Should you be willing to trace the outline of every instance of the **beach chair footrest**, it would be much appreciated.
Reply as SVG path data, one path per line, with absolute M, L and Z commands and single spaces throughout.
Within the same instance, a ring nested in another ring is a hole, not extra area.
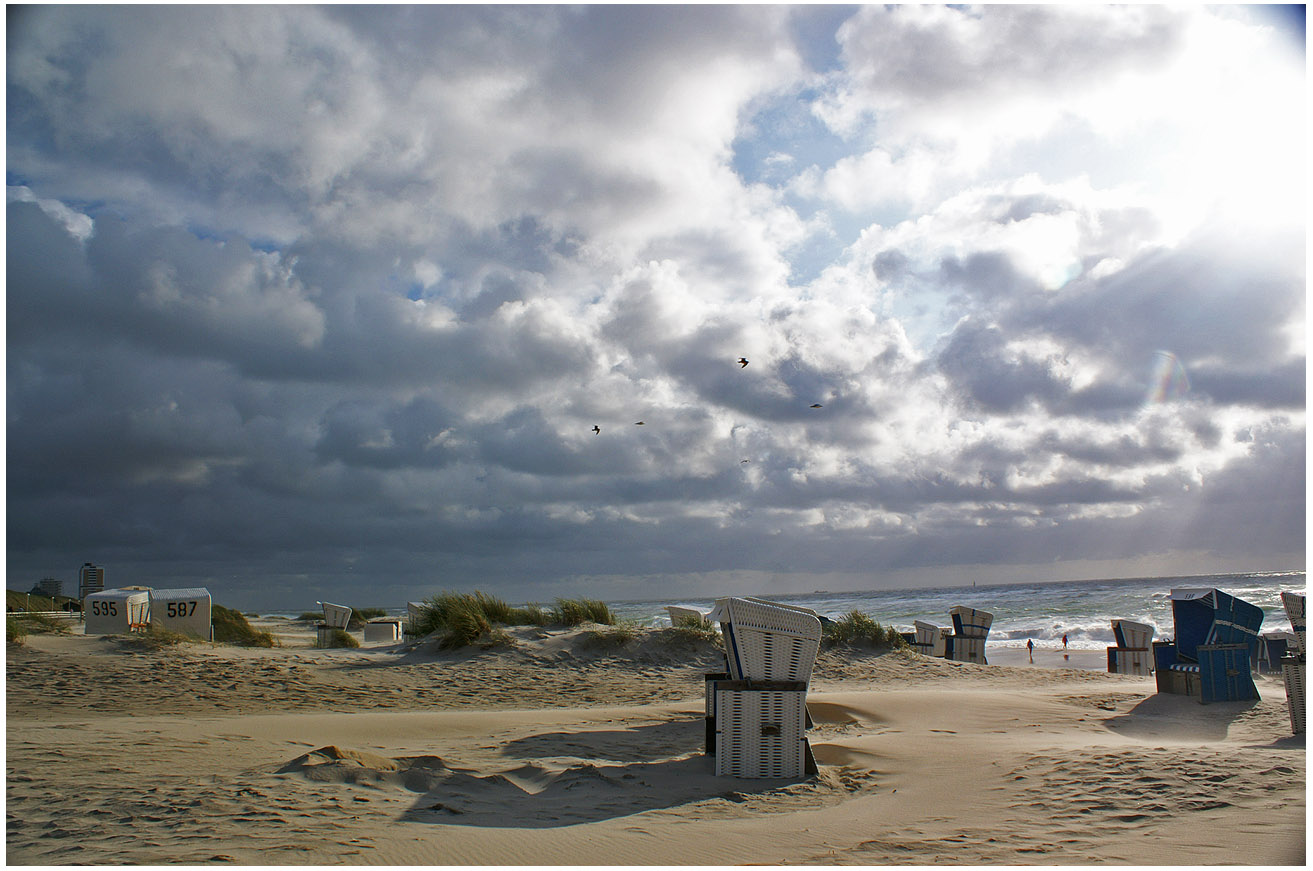
M 750 778 L 802 779 L 808 772 L 810 751 L 805 734 L 806 709 L 805 705 L 806 683 L 792 681 L 748 682 L 729 681 L 718 683 L 715 692 L 715 770 L 717 775 Z M 814 757 L 809 764 L 815 766 Z

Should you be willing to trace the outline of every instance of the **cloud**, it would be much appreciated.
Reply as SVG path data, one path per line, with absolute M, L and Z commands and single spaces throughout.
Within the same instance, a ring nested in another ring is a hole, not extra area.
M 7 227 L 10 573 L 52 573 L 93 558 L 137 579 L 190 577 L 262 608 L 317 595 L 415 597 L 438 585 L 562 591 L 574 578 L 642 595 L 645 582 L 683 590 L 705 578 L 764 579 L 918 571 L 941 578 L 946 566 L 1125 559 L 1127 565 L 1209 547 L 1261 561 L 1303 552 L 1302 498 L 1282 476 L 1304 434 L 1302 218 L 1291 223 L 1282 187 L 1226 210 L 1259 169 L 1225 163 L 1249 138 L 1235 136 L 1190 164 L 1226 166 L 1212 197 L 1189 192 L 1171 161 L 1194 132 L 1214 126 L 1196 112 L 1208 86 L 1259 136 L 1281 128 L 1242 110 L 1244 95 L 1289 84 L 1276 60 L 1257 61 L 1269 37 L 1244 16 L 1193 10 L 1099 8 L 423 7 L 336 8 L 31 8 L 11 20 Z M 1217 530 L 1253 515 L 1245 482 L 1273 488 L 1262 548 Z M 1161 403 L 1145 403 L 1155 353 L 1178 358 L 1192 389 Z M 1136 90 L 1182 98 L 1159 115 L 1136 101 L 1121 124 L 1113 108 Z M 1224 84 L 1199 64 L 1207 51 L 1245 71 Z

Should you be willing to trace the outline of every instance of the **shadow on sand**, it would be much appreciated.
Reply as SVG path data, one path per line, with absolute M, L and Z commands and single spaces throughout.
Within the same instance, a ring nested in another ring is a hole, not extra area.
M 1127 713 L 1104 720 L 1104 725 L 1113 732 L 1138 740 L 1173 742 L 1179 741 L 1208 742 L 1224 740 L 1231 724 L 1235 719 L 1258 704 L 1258 699 L 1233 702 L 1220 702 L 1204 705 L 1192 697 L 1166 693 L 1156 693 L 1143 700 Z

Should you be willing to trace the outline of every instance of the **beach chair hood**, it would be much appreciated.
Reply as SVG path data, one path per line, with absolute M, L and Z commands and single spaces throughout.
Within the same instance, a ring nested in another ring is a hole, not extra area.
M 1178 654 L 1197 661 L 1200 645 L 1243 644 L 1249 646 L 1251 657 L 1256 655 L 1260 629 L 1263 619 L 1263 611 L 1256 606 L 1238 599 L 1218 589 L 1185 588 L 1171 590 L 1171 597 Z

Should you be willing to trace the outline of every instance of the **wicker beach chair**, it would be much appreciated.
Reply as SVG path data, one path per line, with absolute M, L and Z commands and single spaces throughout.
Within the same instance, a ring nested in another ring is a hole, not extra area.
M 1175 640 L 1152 643 L 1158 692 L 1181 694 L 1199 698 L 1201 703 L 1255 699 L 1259 696 L 1251 674 L 1251 661 L 1256 659 L 1263 614 L 1261 609 L 1217 589 L 1172 589 L 1171 594 Z
M 952 635 L 951 630 L 925 621 L 914 620 L 915 640 L 912 645 L 917 651 L 927 656 L 940 657 L 946 657 L 948 649 L 947 637 Z
M 959 661 L 986 664 L 985 647 L 987 636 L 994 617 L 991 613 L 963 606 L 957 606 L 949 610 L 954 629 L 952 639 L 952 649 L 947 658 Z
M 1116 646 L 1108 647 L 1108 671 L 1112 673 L 1146 676 L 1152 674 L 1152 665 L 1151 646 L 1154 629 L 1151 625 L 1126 620 L 1114 619 L 1112 625 Z
M 1305 639 L 1306 627 L 1306 596 L 1292 592 L 1282 592 L 1280 596 L 1298 643 L 1296 651 L 1300 654 L 1306 654 L 1306 643 Z
M 349 607 L 326 602 L 317 602 L 323 610 L 324 616 L 324 622 L 317 625 L 317 647 L 331 647 L 333 632 L 338 629 L 347 630 L 353 610 Z
M 667 610 L 672 626 L 676 625 L 682 620 L 691 620 L 700 621 L 706 618 L 707 614 L 698 609 L 682 606 L 667 606 Z
M 708 619 L 720 623 L 725 641 L 727 666 L 724 674 L 707 676 L 708 752 L 716 755 L 716 773 L 725 776 L 797 778 L 816 771 L 806 737 L 808 718 L 804 701 L 821 640 L 821 620 L 811 610 L 753 598 L 720 598 Z
M 1299 734 L 1305 732 L 1306 688 L 1306 649 L 1305 645 L 1306 613 L 1306 596 L 1291 592 L 1282 592 L 1281 598 L 1294 632 L 1294 652 L 1280 660 L 1293 733 Z

